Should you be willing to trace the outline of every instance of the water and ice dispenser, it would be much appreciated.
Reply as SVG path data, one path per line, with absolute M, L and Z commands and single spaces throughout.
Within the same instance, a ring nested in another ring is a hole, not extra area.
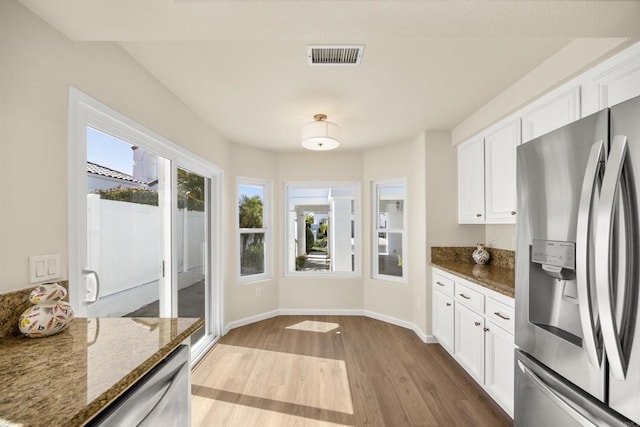
M 533 240 L 530 247 L 529 290 L 529 322 L 577 346 L 582 346 L 582 331 L 579 312 L 575 265 L 575 258 L 576 250 L 574 242 L 544 240 Z

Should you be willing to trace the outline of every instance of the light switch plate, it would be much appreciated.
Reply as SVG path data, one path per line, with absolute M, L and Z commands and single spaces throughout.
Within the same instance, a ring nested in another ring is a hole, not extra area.
M 29 284 L 35 284 L 53 280 L 59 278 L 59 269 L 60 263 L 59 258 L 60 258 L 58 253 L 54 254 L 33 256 L 29 256 Z

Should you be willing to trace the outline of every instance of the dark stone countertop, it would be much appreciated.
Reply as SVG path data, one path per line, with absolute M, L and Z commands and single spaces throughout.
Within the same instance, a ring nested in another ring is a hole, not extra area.
M 514 263 L 515 253 L 511 251 L 489 248 L 488 249 L 492 256 L 489 265 L 478 265 L 473 262 L 471 254 L 476 247 L 431 247 L 431 262 L 432 266 L 461 277 L 479 285 L 510 297 L 515 298 L 515 276 Z
M 202 319 L 186 318 L 75 318 L 68 329 L 56 335 L 42 338 L 10 337 L 0 338 L 0 425 L 50 426 L 54 425 L 75 426 L 83 425 L 96 415 L 168 355 L 193 333 L 203 326 Z

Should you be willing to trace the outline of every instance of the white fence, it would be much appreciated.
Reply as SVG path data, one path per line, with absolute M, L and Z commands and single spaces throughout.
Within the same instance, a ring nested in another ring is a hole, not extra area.
M 161 273 L 159 208 L 155 206 L 100 199 L 99 195 L 87 194 L 88 220 L 88 268 L 97 271 L 100 277 L 100 301 L 89 308 L 91 316 L 118 316 L 126 314 L 159 299 L 158 279 Z M 177 220 L 177 247 L 178 285 L 180 289 L 191 285 L 203 279 L 205 217 L 203 212 L 179 210 Z

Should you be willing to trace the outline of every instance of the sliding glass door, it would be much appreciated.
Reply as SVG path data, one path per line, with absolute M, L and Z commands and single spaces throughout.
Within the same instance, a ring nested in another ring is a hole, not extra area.
M 69 220 L 70 246 L 69 277 L 70 301 L 78 317 L 197 317 L 205 320 L 205 327 L 192 337 L 194 352 L 201 352 L 219 336 L 220 299 L 219 294 L 220 282 L 219 241 L 212 240 L 212 236 L 219 236 L 220 218 L 220 170 L 81 93 L 72 90 L 70 94 L 70 192 Z

